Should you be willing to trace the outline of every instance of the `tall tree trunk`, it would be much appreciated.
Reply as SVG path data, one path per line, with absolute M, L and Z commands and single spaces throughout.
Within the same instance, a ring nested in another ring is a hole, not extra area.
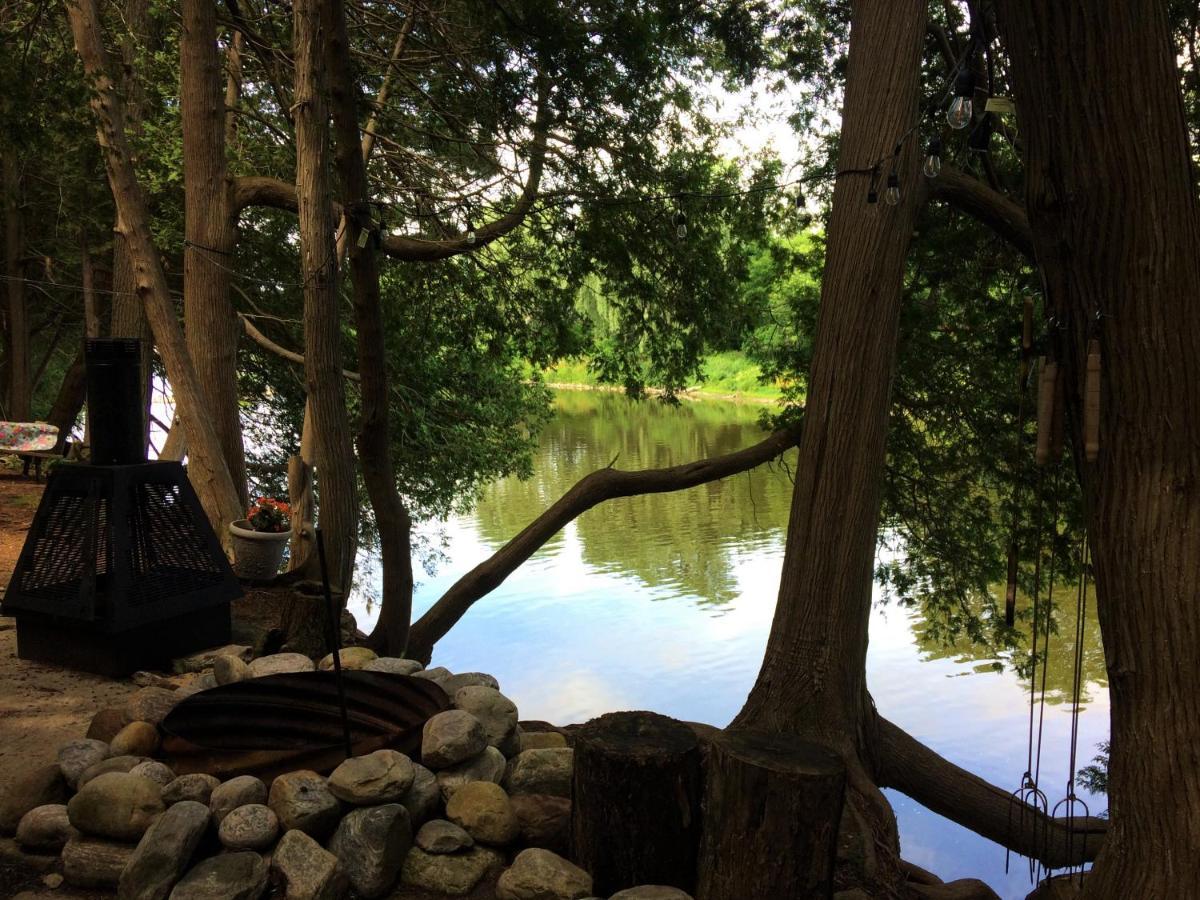
M 152 364 L 154 340 L 137 287 L 134 262 L 126 242 L 118 227 L 114 224 L 111 336 L 136 338 L 142 342 L 141 373 L 140 381 L 143 397 L 144 446 L 148 446 L 152 396 Z M 135 73 L 139 46 L 146 46 L 152 39 L 149 0 L 125 0 L 121 9 L 125 32 L 121 35 L 121 71 L 119 79 L 125 103 L 125 122 L 128 137 L 136 143 L 146 111 L 147 100 L 141 81 Z M 136 171 L 138 160 L 135 150 L 130 158 Z
M 319 522 L 324 534 L 331 579 L 345 597 L 349 590 L 357 539 L 357 497 L 353 449 L 343 381 L 337 301 L 337 273 L 331 200 L 328 107 L 325 91 L 324 42 L 329 36 L 322 27 L 321 0 L 298 0 L 294 3 L 296 168 L 304 301 L 305 373 L 315 439 Z
M 132 164 L 124 126 L 124 108 L 106 69 L 96 0 L 75 0 L 66 4 L 76 48 L 92 88 L 91 105 L 97 121 L 97 138 L 104 156 L 118 216 L 118 230 L 123 235 L 135 265 L 136 285 L 174 392 L 176 403 L 187 433 L 190 456 L 189 477 L 218 536 L 227 543 L 227 523 L 241 517 L 243 511 L 207 413 L 181 329 L 172 305 L 166 280 L 149 225 L 149 213 Z
M 832 747 L 847 758 L 849 793 L 846 815 L 859 815 L 889 848 L 893 860 L 882 859 L 876 878 L 885 886 L 899 879 L 894 818 L 876 786 L 870 746 L 874 712 L 865 683 L 867 636 L 892 377 L 896 356 L 903 266 L 921 196 L 916 171 L 916 140 L 907 140 L 898 163 L 903 198 L 897 207 L 866 203 L 867 178 L 857 174 L 841 175 L 835 186 L 813 359 L 779 594 L 764 660 L 758 678 L 735 725 L 798 733 Z M 922 0 L 856 0 L 853 4 L 838 170 L 862 169 L 889 152 L 916 122 L 918 81 L 926 8 Z
M 7 348 L 8 384 L 7 415 L 13 421 L 27 421 L 31 416 L 31 394 L 30 337 L 24 286 L 24 231 L 20 166 L 15 150 L 6 149 L 2 160 L 4 208 L 6 296 L 7 302 Z
M 184 316 L 188 350 L 200 380 L 200 387 L 230 475 L 244 507 L 247 502 L 246 470 L 239 410 L 236 372 L 238 339 L 242 331 L 230 301 L 230 280 L 236 236 L 226 174 L 223 70 L 217 48 L 216 5 L 209 0 L 183 0 L 180 54 L 185 207 Z
M 45 421 L 58 429 L 58 439 L 56 450 L 61 452 L 76 423 L 86 398 L 86 371 L 83 351 L 80 349 L 65 374 Z
M 1200 885 L 1200 591 L 1200 212 L 1166 4 L 1104 0 L 1066 4 L 997 0 L 998 23 L 1010 57 L 1025 153 L 1027 205 L 1050 314 L 1065 324 L 1061 352 L 1078 469 L 1082 477 L 1111 701 L 1110 832 L 1084 892 L 1088 898 L 1172 897 L 1193 894 Z M 1097 463 L 1088 465 L 1079 450 L 1079 412 L 1088 332 L 1095 332 L 1102 345 L 1103 371 L 1100 451 Z
M 341 182 L 344 217 L 343 235 L 347 243 L 354 302 L 358 363 L 361 382 L 361 415 L 357 445 L 364 483 L 374 512 L 381 545 L 383 589 L 379 621 L 371 636 L 371 645 L 384 655 L 402 656 L 407 645 L 411 616 L 413 581 L 410 543 L 412 522 L 398 491 L 390 452 L 388 375 L 380 289 L 378 257 L 372 241 L 369 191 L 365 154 L 370 152 L 360 137 L 355 84 L 351 66 L 343 0 L 330 0 L 326 3 L 328 36 L 326 41 L 335 137 L 335 160 Z

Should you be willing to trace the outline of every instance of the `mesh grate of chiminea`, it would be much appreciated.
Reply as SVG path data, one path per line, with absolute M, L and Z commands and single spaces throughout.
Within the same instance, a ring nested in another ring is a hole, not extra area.
M 3 602 L 3 613 L 18 617 L 18 656 L 116 675 L 159 664 L 183 653 L 229 641 L 229 601 L 242 592 L 179 462 L 155 462 L 113 466 L 59 465 L 50 478 Z

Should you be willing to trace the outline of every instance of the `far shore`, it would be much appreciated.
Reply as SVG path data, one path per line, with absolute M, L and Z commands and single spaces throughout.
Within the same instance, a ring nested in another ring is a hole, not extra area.
M 759 396 L 735 392 L 731 393 L 711 391 L 700 388 L 693 387 L 677 391 L 674 395 L 682 400 L 696 401 L 709 400 L 718 400 L 767 406 L 780 404 L 780 398 Z M 545 382 L 546 386 L 554 390 L 572 390 L 610 392 L 617 393 L 624 392 L 624 388 L 616 385 L 554 382 Z M 644 392 L 651 396 L 662 396 L 667 392 L 657 388 L 647 387 Z

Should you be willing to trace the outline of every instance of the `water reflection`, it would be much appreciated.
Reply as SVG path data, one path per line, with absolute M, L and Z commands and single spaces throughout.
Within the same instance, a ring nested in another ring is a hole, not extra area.
M 465 616 L 436 648 L 434 662 L 458 671 L 492 671 L 525 717 L 570 724 L 617 709 L 652 709 L 678 718 L 724 725 L 738 712 L 757 674 L 774 610 L 791 488 L 785 467 L 774 466 L 687 491 L 609 501 L 574 521 Z M 441 523 L 449 561 L 420 585 L 413 603 L 418 616 L 457 578 L 494 552 L 587 472 L 613 462 L 623 468 L 672 465 L 745 447 L 760 439 L 758 408 L 706 400 L 674 408 L 606 393 L 560 392 L 557 417 L 544 435 L 531 480 L 508 479 L 491 486 L 474 513 Z M 947 758 L 998 785 L 1015 789 L 1027 762 L 1028 687 L 997 652 L 962 644 L 945 648 L 928 637 L 918 614 L 883 603 L 878 589 L 869 627 L 868 683 L 881 713 Z M 1021 863 L 1005 874 L 1003 849 L 888 790 L 896 811 L 904 857 L 946 878 L 981 877 L 1007 900 L 1024 897 L 1031 890 Z M 1071 719 L 1066 699 L 1074 629 L 1072 595 L 1062 588 L 1058 638 L 1052 641 L 1041 782 L 1054 803 L 1066 790 Z M 1087 762 L 1108 734 L 1107 694 L 1094 614 L 1088 614 L 1085 665 L 1089 704 L 1080 719 L 1079 757 Z M 364 627 L 374 620 L 358 597 L 351 606 Z M 362 581 L 379 583 L 378 568 L 366 567 Z M 1107 804 L 1084 791 L 1080 793 L 1096 811 Z

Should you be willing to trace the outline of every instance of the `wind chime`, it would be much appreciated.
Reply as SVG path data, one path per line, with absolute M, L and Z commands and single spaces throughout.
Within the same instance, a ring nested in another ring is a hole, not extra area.
M 1080 570 L 1077 587 L 1072 690 L 1072 716 L 1066 796 L 1051 809 L 1044 791 L 1039 786 L 1042 741 L 1058 531 L 1057 490 L 1051 489 L 1051 532 L 1047 589 L 1042 596 L 1043 526 L 1044 494 L 1047 469 L 1055 480 L 1064 445 L 1065 381 L 1059 362 L 1062 358 L 1063 324 L 1053 317 L 1038 366 L 1036 462 L 1038 469 L 1035 504 L 1036 526 L 1032 607 L 1030 689 L 1026 770 L 1011 797 L 1008 828 L 1011 836 L 1015 807 L 1019 812 L 1019 834 L 1026 834 L 1027 817 L 1033 816 L 1033 838 L 1029 863 L 1031 881 L 1038 882 L 1051 872 L 1042 862 L 1052 820 L 1063 810 L 1067 821 L 1068 877 L 1075 873 L 1074 859 L 1075 819 L 1081 813 L 1086 818 L 1090 813 L 1086 803 L 1075 792 L 1075 783 L 1085 628 L 1087 583 L 1090 572 L 1090 550 L 1085 527 L 1079 547 Z M 1099 332 L 1100 318 L 1097 314 L 1088 336 L 1081 416 L 1082 462 L 1091 467 L 1099 457 L 1100 394 L 1102 371 Z M 1025 402 L 1034 356 L 1033 325 L 1033 299 L 1024 299 L 1019 385 L 1018 428 L 1013 474 L 1019 472 L 1025 425 Z M 1020 550 L 1017 535 L 1019 499 L 1014 492 L 1012 532 L 1008 548 L 1005 617 L 1007 627 L 1014 627 Z M 1082 878 L 1086 845 L 1086 831 L 1077 870 Z M 1039 686 L 1039 632 L 1044 635 Z M 1006 873 L 1011 853 L 1006 850 Z

